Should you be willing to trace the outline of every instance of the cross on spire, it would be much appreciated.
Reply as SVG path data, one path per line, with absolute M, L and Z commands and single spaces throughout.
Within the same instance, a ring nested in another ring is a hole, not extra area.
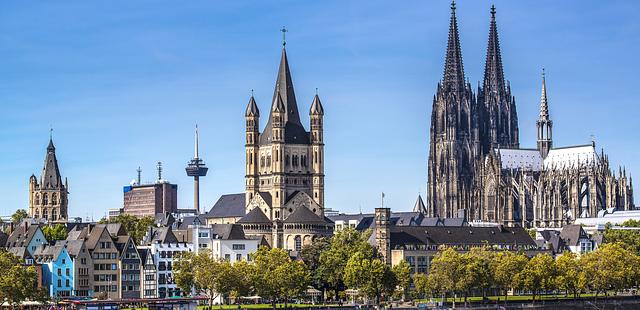
M 288 32 L 288 30 L 283 26 L 284 27 L 280 30 L 282 33 L 282 41 L 283 47 L 286 46 L 286 32 Z

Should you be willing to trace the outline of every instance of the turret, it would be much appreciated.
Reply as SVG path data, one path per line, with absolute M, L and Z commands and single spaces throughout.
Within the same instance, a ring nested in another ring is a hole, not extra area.
M 259 174 L 259 135 L 260 137 L 259 128 L 259 121 L 260 113 L 253 95 L 249 99 L 245 113 L 246 129 L 246 142 L 245 146 L 246 152 L 246 166 L 245 189 L 246 187 L 245 196 L 245 201 L 250 201 L 258 190 Z
M 539 118 L 537 122 L 537 145 L 540 152 L 543 158 L 545 158 L 552 147 L 552 128 L 553 124 L 550 118 L 546 88 L 546 81 L 544 69 L 543 68 L 542 79 L 541 101 L 540 104 L 540 114 Z
M 311 157 L 311 164 L 313 179 L 313 198 L 320 206 L 324 206 L 324 151 L 323 128 L 324 109 L 317 93 L 316 92 L 310 108 L 310 126 L 311 130 L 310 135 L 312 152 Z

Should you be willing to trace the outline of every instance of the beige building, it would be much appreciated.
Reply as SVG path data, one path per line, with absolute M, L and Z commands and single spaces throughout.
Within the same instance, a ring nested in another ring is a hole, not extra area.
M 275 89 L 265 129 L 260 133 L 260 112 L 253 95 L 249 100 L 245 113 L 246 129 L 246 169 L 244 194 L 223 195 L 205 217 L 208 225 L 240 223 L 248 237 L 261 237 L 271 246 L 298 252 L 303 245 L 311 243 L 316 237 L 332 235 L 333 229 L 333 222 L 324 216 L 324 155 L 323 122 L 324 110 L 318 94 L 314 96 L 309 109 L 310 131 L 307 131 L 301 122 L 286 51 L 283 47 Z
M 39 182 L 35 175 L 31 176 L 29 182 L 29 216 L 37 220 L 44 220 L 50 222 L 66 222 L 68 219 L 68 184 L 66 178 L 63 184 L 59 169 L 55 151 L 55 147 L 51 139 L 50 139 L 41 176 Z

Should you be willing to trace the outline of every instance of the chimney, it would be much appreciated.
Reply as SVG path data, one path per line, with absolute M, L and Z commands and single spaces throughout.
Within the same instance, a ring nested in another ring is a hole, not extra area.
M 390 232 L 390 217 L 391 213 L 390 208 L 375 208 L 375 220 L 376 224 L 375 231 L 375 239 L 377 251 L 381 255 L 383 259 L 387 264 L 391 264 Z

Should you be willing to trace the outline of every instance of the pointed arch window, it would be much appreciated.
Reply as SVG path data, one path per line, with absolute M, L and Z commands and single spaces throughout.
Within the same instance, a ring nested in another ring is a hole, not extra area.
M 37 193 L 35 195 L 35 205 L 39 205 L 40 203 L 40 195 L 41 194 Z
M 51 215 L 51 220 L 53 221 L 57 220 L 57 213 L 56 209 L 53 209 Z
M 45 209 L 43 209 L 43 217 L 41 218 L 45 218 L 43 219 L 48 220 L 48 211 L 45 207 Z
M 53 193 L 52 196 L 50 203 L 52 205 L 56 204 L 57 200 L 57 194 L 55 193 Z
M 43 196 L 43 205 L 48 205 L 49 203 L 48 197 L 47 193 L 44 193 Z
M 34 217 L 37 219 L 40 218 L 40 213 L 38 208 L 36 208 L 34 213 Z
M 299 235 L 294 238 L 295 246 L 294 244 L 295 251 L 301 251 L 302 246 L 302 242 L 301 235 L 300 237 Z

